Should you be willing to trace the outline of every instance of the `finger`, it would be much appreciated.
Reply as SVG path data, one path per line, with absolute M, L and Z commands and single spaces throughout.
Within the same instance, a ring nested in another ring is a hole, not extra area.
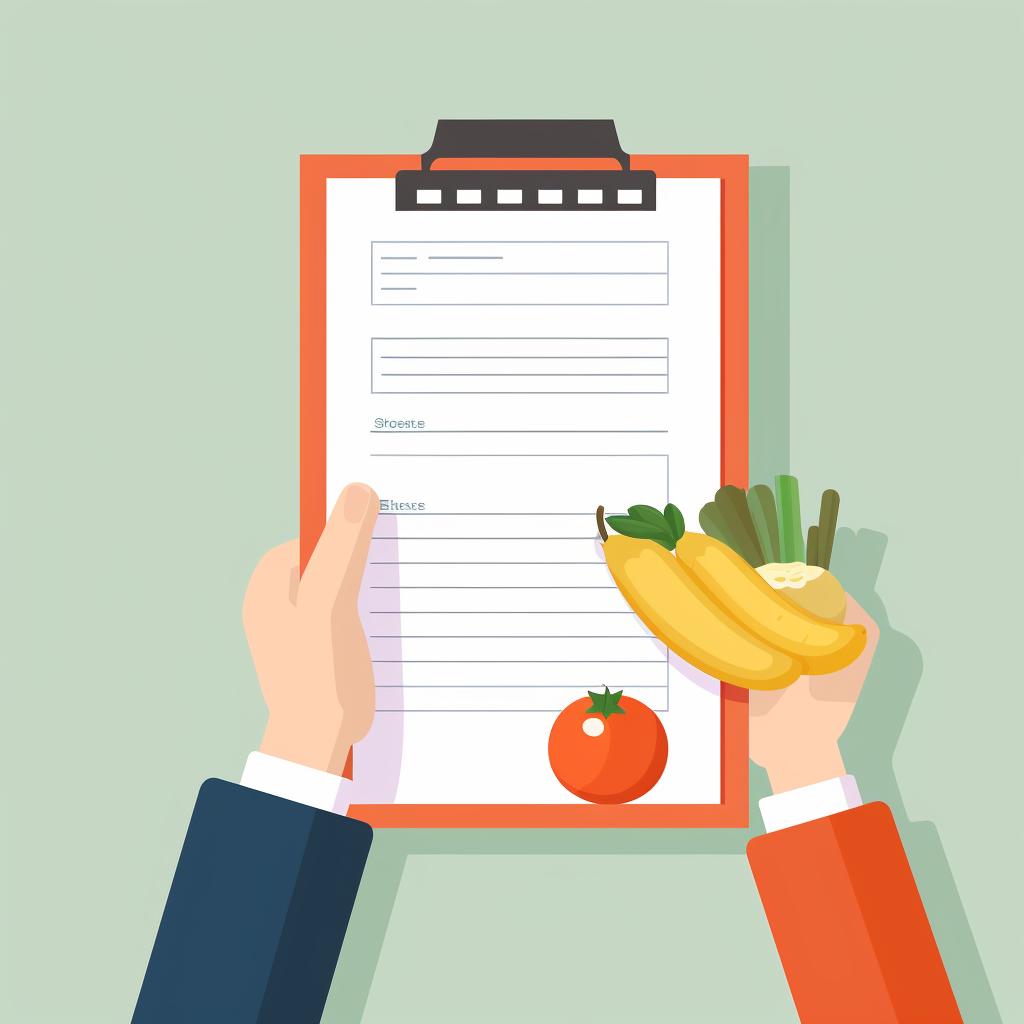
M 811 695 L 817 700 L 837 701 L 853 704 L 858 698 L 868 675 L 879 639 L 879 628 L 873 619 L 859 603 L 848 595 L 845 623 L 863 625 L 866 632 L 865 647 L 854 661 L 844 668 L 828 675 L 811 677 Z
M 275 614 L 282 605 L 293 600 L 291 593 L 291 579 L 298 566 L 299 556 L 299 545 L 297 540 L 292 540 L 270 550 L 260 559 L 250 578 L 243 601 L 243 622 L 247 630 L 256 619 L 261 619 L 266 614 Z
M 844 621 L 848 624 L 859 624 L 865 627 L 867 638 L 865 649 L 854 664 L 866 664 L 870 661 L 878 642 L 880 633 L 878 625 L 866 610 L 851 596 L 847 594 L 847 609 Z
M 321 602 L 331 607 L 340 598 L 355 600 L 362 577 L 379 503 L 376 493 L 366 484 L 352 483 L 342 491 L 312 554 L 300 582 L 299 602 Z

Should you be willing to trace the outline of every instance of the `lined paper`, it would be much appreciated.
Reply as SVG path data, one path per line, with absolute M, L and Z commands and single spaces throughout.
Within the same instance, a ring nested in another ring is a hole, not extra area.
M 359 754 L 374 767 L 369 800 L 494 803 L 573 801 L 552 777 L 546 758 L 546 736 L 556 713 L 589 690 L 621 689 L 658 711 L 670 736 L 670 760 L 664 778 L 644 800 L 682 802 L 719 801 L 719 684 L 677 663 L 630 610 L 608 575 L 597 541 L 594 509 L 623 512 L 629 505 L 678 503 L 691 523 L 719 481 L 719 181 L 659 181 L 657 211 L 524 211 L 513 218 L 504 212 L 395 211 L 392 182 L 349 179 L 328 182 L 328 504 L 350 478 L 367 480 L 382 498 L 360 603 L 374 665 L 379 715 Z
M 668 339 L 631 337 L 561 338 L 486 337 L 482 338 L 405 338 L 372 338 L 373 393 L 496 394 L 592 393 L 615 394 L 664 393 L 668 388 Z

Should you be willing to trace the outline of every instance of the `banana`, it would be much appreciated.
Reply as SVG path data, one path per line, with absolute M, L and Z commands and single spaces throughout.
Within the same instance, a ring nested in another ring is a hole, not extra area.
M 843 668 L 856 659 L 866 645 L 866 629 L 861 625 L 829 622 L 800 608 L 773 588 L 744 559 L 723 543 L 709 536 L 687 532 L 676 545 L 676 555 L 682 566 L 715 602 L 759 640 L 789 654 L 803 663 L 803 671 L 809 674 L 824 674 Z
M 613 535 L 603 544 L 606 561 L 615 583 L 634 611 L 647 627 L 676 654 L 702 671 L 726 682 L 754 689 L 777 689 L 793 683 L 804 671 L 801 662 L 790 654 L 777 649 L 757 638 L 725 612 L 670 551 L 654 541 Z

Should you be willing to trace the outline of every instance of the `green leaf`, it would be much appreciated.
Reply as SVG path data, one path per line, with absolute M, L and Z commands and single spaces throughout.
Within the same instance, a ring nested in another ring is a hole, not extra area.
M 660 526 L 664 529 L 667 525 L 665 516 L 657 509 L 651 506 L 645 505 L 636 505 L 628 507 L 627 511 L 631 518 Z
M 714 500 L 703 506 L 699 514 L 699 523 L 706 534 L 736 549 L 719 510 Z
M 661 513 L 652 505 L 631 505 L 626 511 L 635 519 L 645 519 L 649 522 L 665 522 L 665 516 Z
M 641 518 L 635 518 L 631 516 L 614 515 L 605 517 L 605 524 L 623 535 L 633 538 L 652 540 L 669 550 L 674 550 L 675 543 L 668 525 L 661 513 L 658 512 L 660 523 L 656 524 Z
M 614 515 L 605 517 L 606 524 L 618 532 L 630 537 L 645 539 L 661 539 L 665 534 L 665 528 L 640 520 L 634 519 L 628 516 Z
M 670 503 L 665 506 L 663 515 L 677 544 L 685 532 L 685 525 L 684 518 L 678 507 Z
M 584 713 L 589 714 L 599 713 L 606 719 L 613 714 L 626 714 L 625 710 L 618 705 L 623 693 L 622 689 L 612 694 L 606 684 L 604 694 L 588 690 L 588 694 L 592 700 L 592 706 Z

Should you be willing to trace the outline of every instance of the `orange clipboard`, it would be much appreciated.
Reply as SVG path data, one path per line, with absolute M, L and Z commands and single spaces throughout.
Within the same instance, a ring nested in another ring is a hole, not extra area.
M 499 146 L 482 147 L 469 156 L 403 155 L 301 155 L 300 160 L 300 560 L 304 568 L 325 525 L 327 502 L 327 182 L 336 178 L 394 178 L 401 171 L 439 170 L 608 171 L 621 167 L 613 156 L 543 157 L 544 147 L 517 157 Z M 411 828 L 686 828 L 745 827 L 748 822 L 748 739 L 747 690 L 722 683 L 720 691 L 720 799 L 719 803 L 678 804 L 354 804 L 348 813 L 376 827 Z M 633 171 L 653 171 L 658 178 L 718 178 L 721 182 L 721 396 L 721 484 L 748 485 L 748 157 L 744 155 L 630 155 L 627 164 Z M 571 122 L 575 125 L 608 125 L 612 122 Z M 514 122 L 475 122 L 495 126 Z M 549 126 L 565 122 L 529 122 Z M 351 776 L 352 758 L 345 774 Z

